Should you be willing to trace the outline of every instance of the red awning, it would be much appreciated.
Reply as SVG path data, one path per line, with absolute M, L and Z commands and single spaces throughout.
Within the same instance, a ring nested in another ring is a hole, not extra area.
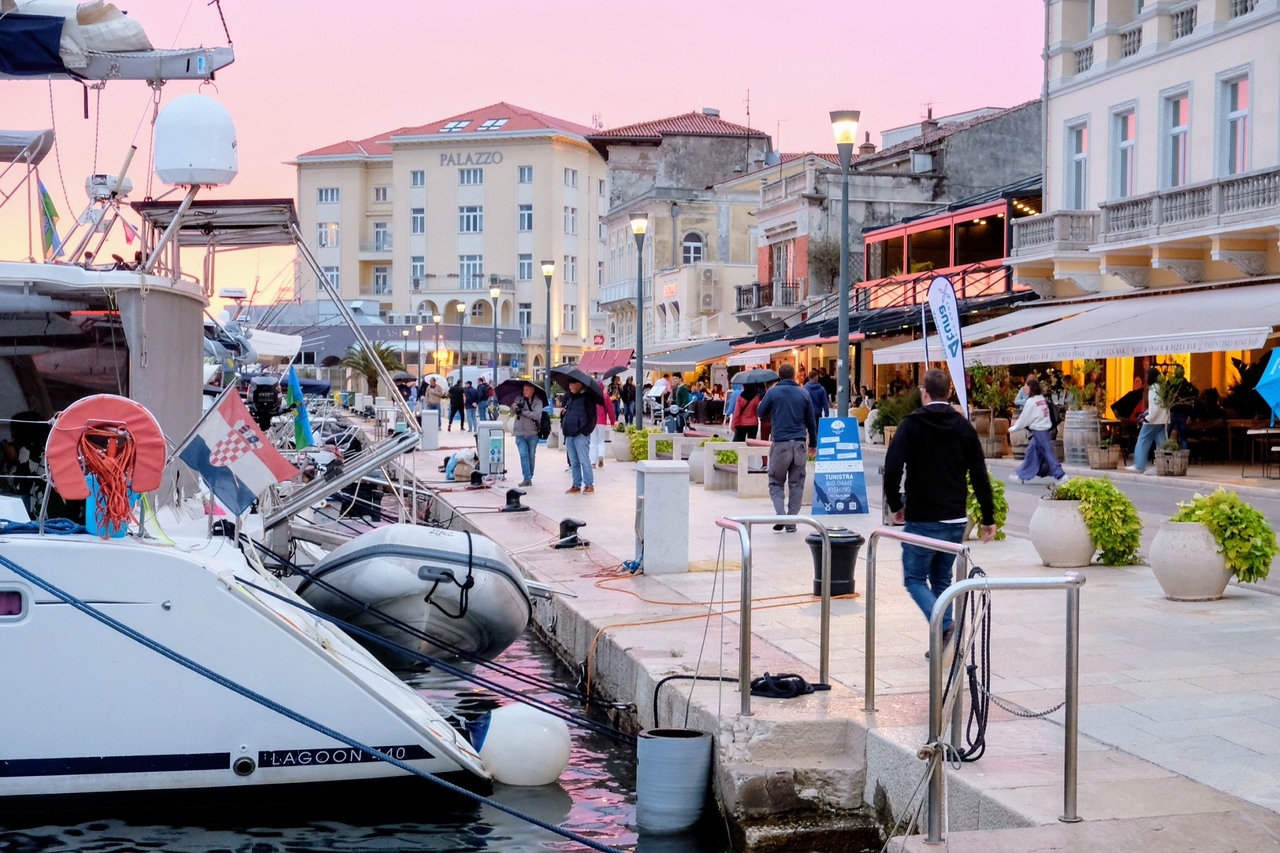
M 577 366 L 587 374 L 597 373 L 601 374 L 615 367 L 626 366 L 630 363 L 633 353 L 633 349 L 604 349 L 584 352 Z

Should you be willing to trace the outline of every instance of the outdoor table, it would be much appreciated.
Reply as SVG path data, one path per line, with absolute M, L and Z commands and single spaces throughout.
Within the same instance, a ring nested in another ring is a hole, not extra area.
M 1280 478 L 1280 466 L 1276 467 L 1273 475 L 1272 456 L 1273 458 L 1272 448 L 1280 438 L 1280 428 L 1260 428 L 1248 429 L 1245 434 L 1252 440 L 1249 456 L 1249 464 L 1253 464 L 1257 450 L 1261 449 L 1263 457 L 1263 478 Z M 1245 465 L 1242 464 L 1242 478 L 1250 476 L 1245 473 Z
M 1250 430 L 1268 429 L 1269 421 L 1262 419 L 1229 419 L 1225 421 L 1227 425 L 1227 456 L 1228 460 L 1234 459 L 1233 448 L 1233 435 L 1237 432 L 1246 433 Z

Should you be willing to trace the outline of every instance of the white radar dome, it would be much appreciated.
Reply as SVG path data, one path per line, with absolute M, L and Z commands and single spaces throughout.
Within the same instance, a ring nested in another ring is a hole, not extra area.
M 228 111 L 212 98 L 197 94 L 188 94 L 175 99 L 161 111 L 155 123 L 154 134 L 155 175 L 163 182 L 174 185 L 225 185 L 230 183 L 238 173 L 237 139 L 234 123 Z
M 503 784 L 519 786 L 537 786 L 550 784 L 558 780 L 570 761 L 572 743 L 567 724 L 562 720 L 535 708 L 519 703 L 501 707 L 493 711 L 480 753 L 484 766 L 495 779 Z

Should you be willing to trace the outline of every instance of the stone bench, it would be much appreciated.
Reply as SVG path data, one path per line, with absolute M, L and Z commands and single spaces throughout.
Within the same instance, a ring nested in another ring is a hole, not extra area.
M 771 442 L 755 439 L 748 439 L 744 442 L 719 442 L 705 446 L 706 455 L 703 460 L 704 487 L 709 490 L 736 490 L 739 498 L 768 497 L 767 457 Z M 806 476 L 802 494 L 802 505 L 812 505 L 815 473 L 815 460 L 807 460 L 806 465 Z M 738 452 L 738 461 L 734 466 L 715 462 L 715 451 L 734 450 Z M 760 460 L 753 466 L 753 460 Z
M 667 433 L 652 433 L 648 435 L 648 459 L 668 459 L 676 461 L 688 461 L 690 465 L 690 482 L 702 483 L 704 476 L 702 461 L 699 455 L 700 445 L 709 438 L 713 437 L 715 433 L 690 430 L 679 434 Z M 673 444 L 671 453 L 658 453 L 656 448 L 659 441 L 669 441 Z

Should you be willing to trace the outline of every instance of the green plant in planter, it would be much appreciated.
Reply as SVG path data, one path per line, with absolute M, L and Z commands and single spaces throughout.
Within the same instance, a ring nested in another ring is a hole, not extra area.
M 1233 572 L 1240 583 L 1254 583 L 1265 579 L 1278 550 L 1276 534 L 1264 515 L 1239 497 L 1236 492 L 1227 492 L 1221 487 L 1208 496 L 1195 494 L 1191 501 L 1178 503 L 1179 511 L 1170 519 L 1175 522 L 1199 522 L 1208 528 L 1223 554 L 1227 568 Z
M 994 510 L 994 517 L 996 529 L 995 539 L 1002 540 L 1006 538 L 1003 528 L 1007 520 L 1009 507 L 1003 482 L 991 475 L 988 468 L 988 475 L 992 491 Z M 975 527 L 980 527 L 982 523 L 982 514 L 981 507 L 973 490 L 971 482 L 966 473 L 967 494 L 966 505 L 966 514 Z
M 897 426 L 909 414 L 919 408 L 922 404 L 919 388 L 913 388 L 898 395 L 881 397 L 875 404 L 875 410 L 879 413 L 873 427 L 872 432 L 883 435 L 883 429 L 887 426 Z
M 628 428 L 626 424 L 622 421 L 618 421 L 614 426 L 613 431 L 620 434 L 625 434 L 628 432 Z
M 1107 478 L 1075 477 L 1062 484 L 1049 488 L 1048 498 L 1054 500 L 1080 500 L 1081 513 L 1094 543 L 1100 552 L 1102 564 L 1113 566 L 1133 565 L 1138 562 L 1138 549 L 1142 528 L 1142 523 L 1133 502 Z
M 738 461 L 738 455 L 737 451 L 731 450 L 726 450 L 722 451 L 715 451 L 715 458 L 716 464 L 725 465 L 736 465 Z
M 673 452 L 673 442 L 670 440 L 660 440 L 655 443 L 655 451 L 661 453 L 669 453 Z
M 1160 450 L 1168 452 L 1174 452 L 1181 449 L 1179 443 L 1176 439 L 1169 438 L 1164 441 L 1160 448 Z
M 1011 378 L 1009 368 L 1005 366 L 987 366 L 975 361 L 966 370 L 973 383 L 973 402 L 979 408 L 993 410 L 995 418 L 1005 416 L 1016 398 L 1016 393 L 1010 386 Z
M 648 434 L 653 433 L 658 433 L 662 431 L 656 428 L 639 428 L 633 427 L 628 430 L 632 456 L 635 461 L 643 461 L 648 459 Z M 670 444 L 668 440 L 667 444 L 670 451 Z
M 725 438 L 717 435 L 703 440 L 699 446 L 704 448 L 709 443 L 726 442 L 729 440 Z

